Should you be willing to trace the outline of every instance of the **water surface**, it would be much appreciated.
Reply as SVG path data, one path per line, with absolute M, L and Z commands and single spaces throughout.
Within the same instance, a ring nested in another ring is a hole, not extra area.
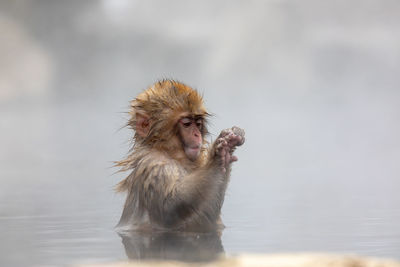
M 334 252 L 396 258 L 400 260 L 400 124 L 400 67 L 399 2 L 388 0 L 356 1 L 264 1 L 217 3 L 207 0 L 195 4 L 179 2 L 105 0 L 72 2 L 34 1 L 0 1 L 0 30 L 3 39 L 0 43 L 0 266 L 44 266 L 117 261 L 129 258 L 170 258 L 192 261 L 211 259 L 218 253 Z M 126 123 L 129 101 L 155 80 L 167 77 L 175 78 L 195 87 L 204 95 L 205 103 L 212 114 L 209 139 L 215 139 L 221 129 L 237 125 L 246 130 L 246 144 L 236 150 L 240 162 L 235 163 L 222 214 L 226 227 L 221 237 L 213 235 L 120 235 L 114 229 L 122 210 L 124 195 L 114 194 L 113 187 L 128 174 L 116 172 L 112 162 L 124 158 L 130 146 L 131 132 L 120 128 Z

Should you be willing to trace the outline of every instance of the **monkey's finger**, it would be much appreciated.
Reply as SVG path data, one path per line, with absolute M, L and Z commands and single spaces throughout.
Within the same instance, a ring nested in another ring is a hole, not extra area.
M 234 126 L 233 128 L 232 126 L 232 132 L 234 132 L 234 134 L 241 137 L 240 142 L 238 142 L 238 146 L 242 145 L 245 141 L 245 131 L 242 129 L 238 127 Z
M 244 137 L 245 135 L 245 131 L 242 129 L 236 126 L 233 126 L 231 129 L 233 133 L 235 133 L 237 135 Z
M 222 142 L 223 142 L 223 139 L 222 138 L 218 138 L 216 142 L 217 147 L 220 147 Z
M 219 156 L 220 154 L 221 165 L 224 166 L 226 165 L 226 154 L 227 154 L 225 149 L 223 149 L 221 150 Z
M 219 138 L 217 142 L 219 146 L 220 145 L 221 146 L 222 145 L 223 146 L 227 144 L 227 142 L 226 137 L 224 138 Z
M 226 129 L 222 130 L 219 136 L 219 138 L 224 137 L 229 134 L 230 130 L 231 129 Z
M 220 139 L 219 141 L 218 139 L 217 146 L 217 152 L 220 153 L 221 151 L 222 150 L 223 150 L 226 145 L 226 141 L 224 139 Z
M 243 136 L 238 136 L 240 137 L 238 141 L 237 146 L 239 146 L 243 145 L 245 141 L 245 137 Z
M 226 153 L 225 156 L 225 166 L 226 166 L 231 163 L 231 155 L 228 153 Z
M 226 159 L 225 155 L 220 155 L 220 164 L 222 169 L 224 169 L 226 165 Z
M 242 144 L 242 137 L 238 135 L 234 135 L 230 138 L 229 142 L 229 146 L 231 147 L 238 146 Z
M 231 156 L 231 162 L 233 162 L 238 161 L 238 160 L 237 156 Z

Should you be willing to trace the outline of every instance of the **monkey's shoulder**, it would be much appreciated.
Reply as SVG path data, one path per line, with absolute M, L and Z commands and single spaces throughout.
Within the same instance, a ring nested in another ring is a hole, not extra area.
M 165 153 L 155 150 L 149 150 L 142 154 L 140 160 L 135 164 L 135 168 L 134 172 L 136 177 L 141 177 L 144 184 L 160 182 L 161 181 L 169 183 L 176 181 L 181 177 L 187 174 L 186 170 L 182 167 L 180 163 L 170 157 Z

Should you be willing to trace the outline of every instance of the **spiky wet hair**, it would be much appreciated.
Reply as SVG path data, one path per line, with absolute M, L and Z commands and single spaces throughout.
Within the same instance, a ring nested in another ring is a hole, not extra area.
M 139 143 L 163 149 L 168 143 L 177 133 L 176 124 L 180 118 L 188 116 L 190 117 L 201 116 L 205 120 L 209 115 L 205 109 L 202 96 L 197 91 L 186 85 L 180 82 L 172 80 L 161 80 L 150 87 L 140 94 L 131 102 L 130 117 L 128 124 L 135 132 L 135 143 Z M 136 130 L 137 124 L 137 114 L 143 114 L 148 117 L 150 124 L 150 128 L 146 137 L 143 138 L 137 134 Z M 206 121 L 204 121 L 204 126 L 202 131 L 203 136 L 207 134 Z

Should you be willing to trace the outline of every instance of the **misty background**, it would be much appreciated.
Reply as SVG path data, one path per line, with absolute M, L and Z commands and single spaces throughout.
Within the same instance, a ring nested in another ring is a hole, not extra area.
M 210 141 L 223 129 L 236 125 L 246 130 L 246 143 L 236 151 L 239 161 L 235 163 L 223 210 L 223 219 L 226 227 L 221 239 L 226 253 L 322 252 L 347 253 L 400 259 L 400 33 L 400 2 L 395 0 L 307 1 L 276 0 L 258 1 L 144 1 L 114 0 L 90 1 L 0 0 L 0 264 L 6 266 L 35 264 L 40 265 L 111 261 L 127 259 L 121 241 L 113 228 L 119 220 L 125 196 L 113 193 L 113 187 L 128 173 L 117 173 L 112 163 L 127 155 L 132 133 L 124 127 L 130 100 L 157 80 L 164 78 L 177 79 L 197 89 L 204 95 L 205 103 L 211 113 Z

